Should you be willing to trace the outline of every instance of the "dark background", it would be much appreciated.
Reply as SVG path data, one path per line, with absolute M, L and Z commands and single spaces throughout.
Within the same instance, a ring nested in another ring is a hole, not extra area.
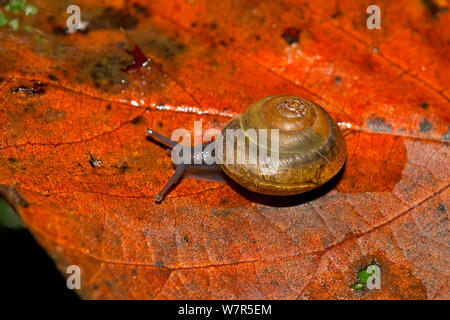
M 11 208 L 0 198 L 0 246 L 1 250 L 0 257 L 0 296 L 16 300 L 52 300 L 75 301 L 79 299 L 75 292 L 67 288 L 66 281 L 61 274 L 56 268 L 52 260 L 46 253 L 37 243 L 33 237 L 22 225 L 20 221 Z

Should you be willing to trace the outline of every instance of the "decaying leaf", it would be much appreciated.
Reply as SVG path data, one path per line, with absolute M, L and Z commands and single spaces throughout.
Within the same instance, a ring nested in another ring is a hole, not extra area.
M 20 193 L 30 205 L 16 208 L 26 226 L 52 257 L 64 275 L 67 266 L 76 264 L 82 268 L 82 298 L 209 299 L 449 299 L 449 153 L 450 13 L 430 8 L 429 1 L 378 1 L 382 12 L 381 30 L 366 29 L 366 9 L 372 1 L 212 1 L 202 0 L 132 1 L 105 1 L 105 7 L 86 0 L 79 2 L 83 20 L 90 22 L 84 31 L 70 34 L 65 32 L 66 8 L 58 1 L 33 2 L 39 13 L 24 18 L 37 32 L 0 27 L 0 184 L 20 183 Z M 221 128 L 230 118 L 261 97 L 282 93 L 301 96 L 323 105 L 338 122 L 347 123 L 352 131 L 346 137 L 349 158 L 343 171 L 323 187 L 299 196 L 281 198 L 255 195 L 233 184 L 184 178 L 160 205 L 153 198 L 174 170 L 170 159 L 160 146 L 146 140 L 145 128 L 151 127 L 169 136 L 177 128 L 193 129 L 194 120 L 201 120 L 204 128 Z M 375 261 L 381 267 L 383 280 L 380 290 L 352 290 L 358 271 Z M 153 62 L 128 73 L 122 71 L 133 63 L 121 26 Z

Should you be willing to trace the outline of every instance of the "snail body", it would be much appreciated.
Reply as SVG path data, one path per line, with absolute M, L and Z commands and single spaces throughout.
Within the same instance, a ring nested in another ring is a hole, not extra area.
M 337 125 L 326 111 L 319 105 L 303 98 L 287 95 L 277 95 L 260 99 L 253 103 L 242 113 L 237 115 L 226 124 L 222 131 L 224 139 L 214 140 L 216 150 L 223 150 L 223 154 L 233 153 L 235 160 L 240 153 L 245 154 L 244 161 L 239 163 L 222 161 L 210 165 L 218 165 L 226 175 L 248 190 L 263 194 L 280 196 L 297 194 L 311 190 L 325 183 L 338 173 L 346 161 L 346 145 L 345 140 Z M 277 128 L 278 139 L 276 145 L 271 142 L 264 146 L 268 154 L 276 153 L 278 157 L 269 157 L 264 161 L 250 161 L 249 151 L 256 149 L 260 152 L 261 140 L 248 133 L 251 129 L 257 130 L 266 129 L 270 132 Z M 194 164 L 182 164 L 177 167 L 175 173 L 161 192 L 157 195 L 156 200 L 160 202 L 170 188 L 183 174 L 186 169 Z M 241 129 L 245 138 L 245 144 L 239 144 L 234 138 L 232 144 L 226 144 L 228 132 L 234 132 Z M 173 141 L 148 129 L 148 134 L 172 148 L 177 144 Z M 213 162 L 206 158 L 212 156 L 202 152 L 201 157 L 205 157 L 201 164 Z M 207 143 L 202 150 L 206 149 Z

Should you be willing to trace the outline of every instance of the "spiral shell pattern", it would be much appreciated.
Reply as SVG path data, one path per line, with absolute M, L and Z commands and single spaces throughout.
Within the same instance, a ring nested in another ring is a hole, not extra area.
M 232 119 L 222 130 L 224 154 L 231 152 L 236 160 L 239 154 L 245 154 L 245 161 L 241 163 L 227 163 L 226 158 L 220 166 L 228 176 L 247 189 L 260 193 L 272 195 L 288 195 L 301 193 L 315 188 L 325 183 L 338 173 L 346 161 L 346 147 L 345 140 L 336 124 L 327 112 L 319 105 L 303 98 L 287 95 L 279 95 L 263 98 L 253 103 L 241 114 Z M 233 150 L 225 142 L 227 134 L 232 131 L 226 129 L 241 129 L 245 136 L 245 144 L 239 144 L 236 139 L 232 146 Z M 260 152 L 267 153 L 266 161 L 250 162 L 249 151 L 257 147 L 259 157 Z M 267 142 L 265 146 L 262 142 L 261 135 L 247 134 L 254 129 L 258 134 L 260 129 L 268 129 Z M 278 144 L 272 144 L 271 136 L 274 131 L 270 129 L 278 129 Z M 272 152 L 277 153 L 278 157 L 271 157 Z

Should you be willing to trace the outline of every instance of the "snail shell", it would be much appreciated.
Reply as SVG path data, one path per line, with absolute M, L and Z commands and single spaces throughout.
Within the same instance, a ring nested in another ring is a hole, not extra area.
M 326 111 L 319 105 L 303 98 L 287 95 L 277 95 L 261 99 L 253 103 L 242 113 L 233 118 L 222 130 L 224 155 L 226 151 L 226 141 L 227 129 L 242 129 L 244 133 L 249 129 L 279 129 L 279 159 L 275 161 L 270 158 L 265 162 L 249 163 L 248 151 L 250 150 L 250 144 L 258 144 L 253 138 L 246 135 L 244 150 L 236 140 L 232 151 L 237 159 L 237 152 L 246 152 L 245 162 L 229 164 L 224 161 L 220 166 L 227 175 L 245 188 L 259 193 L 273 195 L 287 195 L 298 194 L 315 188 L 325 183 L 338 173 L 346 159 L 346 145 L 345 140 L 337 125 Z M 270 138 L 267 147 L 270 156 L 271 149 Z

